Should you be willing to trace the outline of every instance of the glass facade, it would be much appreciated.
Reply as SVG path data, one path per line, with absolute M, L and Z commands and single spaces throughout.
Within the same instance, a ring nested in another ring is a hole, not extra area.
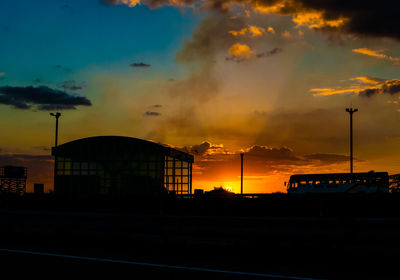
M 105 136 L 81 139 L 61 145 L 54 154 L 56 159 L 55 178 L 55 190 L 56 194 L 72 196 L 105 195 L 147 195 L 164 193 L 191 194 L 191 170 L 194 156 L 150 142 L 134 138 Z
M 177 194 L 190 194 L 191 188 L 191 173 L 192 163 L 190 162 L 180 160 L 172 157 L 166 156 L 165 159 L 164 184 L 165 187 L 168 192 L 173 192 Z

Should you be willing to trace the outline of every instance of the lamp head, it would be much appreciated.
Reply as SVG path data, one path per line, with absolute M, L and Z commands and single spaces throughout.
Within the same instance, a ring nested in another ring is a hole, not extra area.
M 53 114 L 55 113 L 50 113 L 50 115 L 56 117 L 57 118 L 61 116 L 61 113 L 57 112 L 58 113 Z

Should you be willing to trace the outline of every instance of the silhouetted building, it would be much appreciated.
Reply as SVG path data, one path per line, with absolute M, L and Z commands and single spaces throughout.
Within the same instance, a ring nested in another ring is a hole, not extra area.
M 152 142 L 134 138 L 117 136 L 100 136 L 76 140 L 60 145 L 52 151 L 56 161 L 54 190 L 57 195 L 73 197 L 82 197 L 96 195 L 126 196 L 159 195 L 164 193 L 191 194 L 192 182 L 192 170 L 193 156 L 184 152 Z
M 371 171 L 366 173 L 342 173 L 320 174 L 299 174 L 291 176 L 287 186 L 288 193 L 364 193 L 389 192 L 389 177 L 387 172 L 375 172 Z
M 7 193 L 12 193 L 20 195 L 24 194 L 26 190 L 27 171 L 27 167 L 15 166 L 4 166 L 0 168 L 0 192 Z
M 39 195 L 44 194 L 44 184 L 36 183 L 34 185 L 34 194 L 38 194 Z

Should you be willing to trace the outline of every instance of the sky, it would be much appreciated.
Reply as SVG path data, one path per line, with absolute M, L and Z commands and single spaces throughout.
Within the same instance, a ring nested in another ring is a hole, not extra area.
M 33 191 L 32 183 L 44 183 L 47 191 L 52 189 L 52 159 L 49 152 L 54 142 L 54 120 L 48 113 L 58 111 L 62 113 L 60 120 L 59 144 L 85 137 L 104 135 L 120 135 L 150 140 L 192 153 L 195 157 L 193 173 L 193 187 L 208 190 L 221 186 L 240 193 L 240 153 L 244 153 L 244 193 L 286 192 L 284 184 L 292 174 L 310 173 L 349 172 L 349 115 L 344 109 L 351 107 L 359 109 L 354 115 L 354 172 L 386 171 L 390 174 L 400 173 L 400 76 L 400 21 L 390 1 L 237 0 L 21 0 L 19 1 L 0 1 L 0 165 L 12 164 L 28 166 L 28 191 Z

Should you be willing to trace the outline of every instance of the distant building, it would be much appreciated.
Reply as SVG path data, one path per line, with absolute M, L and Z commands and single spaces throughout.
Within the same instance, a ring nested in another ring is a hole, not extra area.
M 26 192 L 27 168 L 19 166 L 6 166 L 0 167 L 0 193 L 11 193 L 15 194 L 22 195 Z
M 389 177 L 387 172 L 369 172 L 365 173 L 342 173 L 320 174 L 302 174 L 292 175 L 287 185 L 287 189 L 288 193 L 364 193 L 389 192 Z
M 55 173 L 55 183 L 54 190 L 56 195 L 72 197 L 81 197 L 97 195 L 124 196 L 136 196 L 159 195 L 164 193 L 185 194 L 191 194 L 192 186 L 192 164 L 194 159 L 192 155 L 169 147 L 152 142 L 134 138 L 117 136 L 99 136 L 80 139 L 60 145 L 51 151 L 56 160 Z

